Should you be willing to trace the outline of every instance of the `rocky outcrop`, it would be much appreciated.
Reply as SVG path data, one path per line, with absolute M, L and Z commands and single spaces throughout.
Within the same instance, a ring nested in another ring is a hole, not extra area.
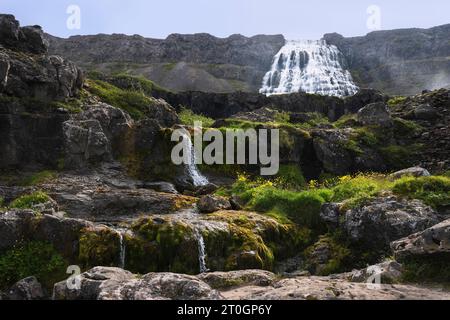
M 97 267 L 79 275 L 80 285 L 79 289 L 68 290 L 66 280 L 55 285 L 52 299 L 59 300 L 213 300 L 345 300 L 413 300 L 434 299 L 443 300 L 450 299 L 450 293 L 441 290 L 402 285 L 381 284 L 379 290 L 375 290 L 366 283 L 353 283 L 343 279 L 328 277 L 300 277 L 277 280 L 275 275 L 269 273 L 262 275 L 261 271 L 253 270 L 246 271 L 245 274 L 229 273 L 202 275 L 198 277 L 169 273 L 152 273 L 139 277 L 121 269 Z M 217 286 L 217 291 L 203 281 L 207 281 Z M 217 284 L 216 279 L 220 279 Z
M 389 110 L 387 105 L 381 102 L 377 103 L 370 104 L 360 109 L 357 114 L 357 121 L 366 126 L 374 125 L 384 127 L 392 127 L 393 123 Z
M 3 299 L 8 300 L 42 300 L 46 298 L 44 291 L 41 285 L 36 278 L 37 277 L 29 277 L 21 280 L 12 286 L 6 294 L 4 294 Z
M 450 51 L 449 39 L 450 25 L 448 24 L 428 29 L 408 29 L 372 32 L 362 37 L 345 38 L 338 34 L 327 34 L 323 37 L 329 44 L 336 45 L 344 55 L 353 77 L 360 87 L 371 87 L 393 95 L 407 95 L 418 94 L 424 89 L 437 89 L 450 84 L 450 74 L 446 71 L 450 70 L 450 62 L 448 58 Z
M 354 209 L 348 210 L 345 215 L 345 219 L 341 225 L 347 234 L 350 240 L 357 243 L 384 249 L 389 248 L 390 242 L 428 228 L 439 222 L 439 217 L 431 207 L 424 205 L 420 200 L 404 200 L 393 197 L 381 197 Z
M 200 199 L 197 205 L 200 212 L 203 213 L 212 213 L 221 210 L 229 210 L 231 209 L 231 205 L 228 199 L 225 198 L 212 195 L 207 195 L 200 198 Z
M 286 40 L 280 35 L 268 36 L 262 35 L 249 38 L 239 35 L 233 35 L 227 38 L 217 38 L 208 34 L 198 34 L 190 35 L 172 34 L 163 40 L 157 39 L 150 39 L 139 36 L 117 35 L 76 36 L 65 39 L 54 37 L 47 35 L 50 45 L 50 51 L 54 54 L 59 54 L 69 58 L 83 66 L 102 66 L 105 71 L 108 67 L 118 63 L 133 63 L 136 67 L 136 73 L 144 75 L 150 75 L 150 79 L 171 90 L 178 91 L 199 90 L 197 91 L 230 92 L 240 89 L 251 91 L 257 91 L 261 84 L 264 74 L 270 67 L 273 57 L 284 44 Z
M 390 175 L 393 179 L 398 179 L 405 176 L 420 177 L 425 177 L 430 176 L 430 175 L 429 171 L 423 168 L 419 167 L 412 167 L 402 170 L 398 171 Z
M 1 92 L 19 97 L 26 97 L 37 98 L 44 100 L 62 99 L 74 96 L 82 86 L 83 78 L 82 72 L 72 63 L 58 56 L 48 55 L 47 52 L 48 42 L 44 39 L 42 30 L 39 26 L 23 27 L 19 27 L 19 22 L 15 20 L 14 16 L 1 14 L 0 19 L 0 86 Z
M 193 276 L 184 275 L 169 273 L 151 273 L 142 277 L 138 277 L 126 271 L 115 268 L 96 267 L 84 273 L 79 276 L 80 288 L 71 290 L 67 286 L 66 280 L 55 285 L 53 295 L 53 299 L 58 300 L 209 300 L 220 299 L 221 295 L 205 283 Z
M 405 238 L 393 242 L 391 246 L 397 259 L 402 259 L 416 257 L 420 257 L 438 255 L 447 255 L 447 260 L 450 256 L 450 220 L 446 220 L 421 232 L 413 234 Z
M 348 142 L 351 131 L 338 130 L 334 129 L 316 130 L 312 132 L 314 147 L 317 157 L 322 164 L 325 170 L 339 175 L 345 174 L 351 170 L 353 163 L 353 158 L 351 154 L 344 146 Z

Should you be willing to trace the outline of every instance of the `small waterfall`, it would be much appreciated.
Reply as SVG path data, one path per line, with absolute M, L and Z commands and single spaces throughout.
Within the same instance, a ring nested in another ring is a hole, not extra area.
M 345 64 L 343 55 L 336 46 L 327 44 L 324 40 L 314 41 L 307 40 L 305 41 L 288 41 L 275 56 L 271 70 L 265 75 L 260 93 L 268 95 L 301 92 L 340 97 L 353 95 L 357 93 L 359 89 L 354 83 L 351 75 L 349 71 L 344 69 Z
M 199 187 L 208 185 L 209 183 L 208 179 L 204 176 L 202 175 L 197 166 L 196 163 L 197 156 L 195 150 L 194 146 L 190 137 L 188 133 L 186 132 L 183 136 L 184 140 L 182 141 L 187 141 L 189 142 L 188 147 L 188 156 L 189 160 L 187 165 L 186 166 L 187 174 L 192 178 L 194 186 Z
M 204 239 L 202 233 L 198 230 L 195 231 L 195 236 L 198 244 L 199 262 L 200 269 L 200 273 L 205 273 L 209 271 L 209 270 L 206 265 L 206 255 L 205 244 Z
M 124 231 L 120 230 L 117 230 L 117 232 L 119 236 L 120 243 L 119 260 L 119 266 L 122 270 L 123 269 L 125 268 L 126 258 L 126 246 L 124 238 Z

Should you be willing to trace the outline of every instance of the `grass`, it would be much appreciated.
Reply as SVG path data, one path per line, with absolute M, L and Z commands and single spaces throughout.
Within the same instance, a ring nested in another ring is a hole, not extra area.
M 38 204 L 47 202 L 51 199 L 50 198 L 47 194 L 41 191 L 38 191 L 31 194 L 25 195 L 18 198 L 11 202 L 10 207 L 9 205 L 10 208 L 23 209 L 30 209 L 34 206 Z
M 241 174 L 229 191 L 220 190 L 222 195 L 229 194 L 236 194 L 245 202 L 248 209 L 254 210 L 265 213 L 269 213 L 284 217 L 288 217 L 302 226 L 320 229 L 319 217 L 321 206 L 326 202 L 337 202 L 342 203 L 341 210 L 344 211 L 364 204 L 378 196 L 385 191 L 392 192 L 399 196 L 422 200 L 427 204 L 434 207 L 450 205 L 450 178 L 442 176 L 424 177 L 417 178 L 411 177 L 405 177 L 392 182 L 387 176 L 379 174 L 360 174 L 353 176 L 345 176 L 320 183 L 312 180 L 307 187 L 299 188 L 301 184 L 297 184 L 297 190 L 288 187 L 281 182 L 279 177 L 273 180 L 253 179 Z M 288 168 L 288 173 L 292 173 L 293 168 Z M 298 179 L 298 175 L 293 175 Z
M 412 177 L 404 177 L 394 182 L 392 190 L 395 194 L 413 199 L 420 199 L 425 203 L 435 208 L 450 206 L 450 178 L 443 176 L 432 176 L 430 177 L 420 177 L 416 178 Z
M 7 289 L 16 282 L 27 277 L 35 276 L 42 285 L 47 289 L 51 289 L 53 284 L 66 278 L 65 269 L 67 264 L 63 258 L 59 255 L 51 244 L 40 242 L 29 242 L 29 243 L 21 245 L 6 252 L 0 256 L 0 289 Z
M 194 122 L 202 122 L 202 126 L 205 128 L 212 127 L 215 121 L 214 119 L 207 117 L 202 115 L 196 114 L 191 110 L 186 108 L 182 108 L 182 109 L 179 113 L 179 117 L 182 124 L 189 126 L 194 126 Z
M 401 96 L 391 98 L 388 102 L 388 106 L 390 107 L 394 107 L 406 101 L 407 99 L 407 97 Z
M 24 178 L 20 183 L 21 186 L 34 186 L 48 182 L 56 178 L 57 175 L 55 171 L 45 170 L 33 174 Z
M 123 109 L 130 114 L 132 118 L 138 120 L 143 118 L 148 111 L 148 107 L 154 104 L 154 99 L 145 95 L 142 91 L 138 91 L 132 88 L 128 89 L 122 89 L 104 81 L 100 80 L 86 80 L 89 86 L 88 90 L 93 94 L 98 96 L 105 102 L 115 107 Z

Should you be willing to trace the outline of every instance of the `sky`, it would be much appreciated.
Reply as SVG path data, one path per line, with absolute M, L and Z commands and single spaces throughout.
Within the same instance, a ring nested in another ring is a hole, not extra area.
M 319 39 L 326 33 L 337 32 L 347 36 L 360 36 L 374 30 L 383 30 L 414 27 L 425 28 L 450 23 L 450 0 L 440 0 L 415 1 L 407 0 L 271 0 L 103 0 L 0 0 L 0 12 L 14 14 L 22 25 L 41 25 L 45 31 L 56 36 L 65 37 L 80 34 L 116 33 L 137 34 L 154 38 L 164 38 L 173 33 L 193 33 L 206 32 L 222 38 L 237 33 L 249 36 L 260 34 L 282 34 L 288 39 Z M 72 5 L 76 5 L 80 11 L 79 17 L 72 10 L 68 15 L 67 10 Z

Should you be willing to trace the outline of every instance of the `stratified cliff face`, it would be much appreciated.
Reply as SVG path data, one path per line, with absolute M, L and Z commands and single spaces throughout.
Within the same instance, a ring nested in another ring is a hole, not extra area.
M 172 34 L 166 40 L 150 39 L 139 36 L 116 35 L 75 36 L 65 40 L 48 35 L 51 53 L 60 54 L 76 62 L 86 68 L 109 72 L 117 72 L 124 71 L 145 76 L 163 86 L 174 91 L 185 91 L 194 90 L 218 92 L 247 91 L 257 91 L 261 85 L 263 76 L 270 67 L 273 57 L 285 43 L 284 37 L 280 35 L 270 36 L 262 35 L 249 38 L 239 35 L 233 35 L 227 38 L 217 38 L 208 34 L 200 34 L 188 35 Z
M 390 94 L 407 95 L 417 94 L 424 89 L 436 89 L 450 85 L 450 24 L 427 29 L 408 29 L 372 32 L 363 37 L 346 38 L 336 33 L 324 35 L 324 39 L 329 43 L 337 46 L 346 57 L 354 79 L 360 86 L 376 88 Z

